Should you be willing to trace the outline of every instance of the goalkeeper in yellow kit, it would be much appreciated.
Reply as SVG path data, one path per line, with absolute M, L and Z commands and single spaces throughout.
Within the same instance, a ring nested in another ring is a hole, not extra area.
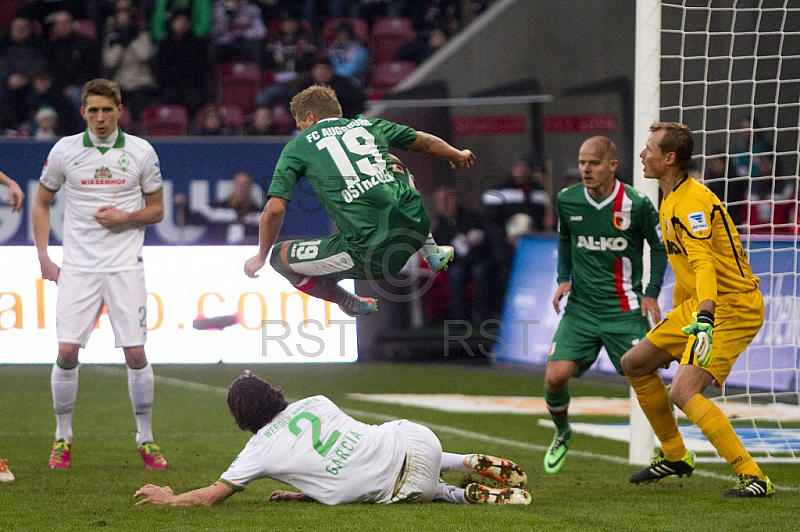
M 721 201 L 707 188 L 688 175 L 694 144 L 691 131 L 683 123 L 657 122 L 652 125 L 646 146 L 640 154 L 646 179 L 658 179 L 664 197 L 659 212 L 660 226 L 669 260 L 676 277 L 673 299 L 674 307 L 640 342 L 622 357 L 622 367 L 644 412 L 661 443 L 661 450 L 649 466 L 634 473 L 629 480 L 634 483 L 656 481 L 671 475 L 691 475 L 695 466 L 693 453 L 686 449 L 670 407 L 670 400 L 683 411 L 690 421 L 699 427 L 709 441 L 734 469 L 739 476 L 738 485 L 724 492 L 724 497 L 768 497 L 774 494 L 772 483 L 745 449 L 724 413 L 701 394 L 712 382 L 721 387 L 738 357 L 760 330 L 764 319 L 764 305 L 758 286 L 760 280 L 753 275 L 737 231 Z M 668 393 L 657 369 L 675 360 L 681 362 Z

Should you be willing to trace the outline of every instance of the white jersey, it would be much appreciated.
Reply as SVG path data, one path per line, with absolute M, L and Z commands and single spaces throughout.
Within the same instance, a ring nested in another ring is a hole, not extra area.
M 330 505 L 352 503 L 390 503 L 407 451 L 406 437 L 394 421 L 377 426 L 365 424 L 348 416 L 326 397 L 320 395 L 307 398 L 291 404 L 254 435 L 219 480 L 239 492 L 251 481 L 263 478 L 269 478 L 289 484 L 318 502 Z
M 110 230 L 103 227 L 93 217 L 100 207 L 110 205 L 127 212 L 137 211 L 145 206 L 144 195 L 155 193 L 163 187 L 159 161 L 154 148 L 146 140 L 118 131 L 102 141 L 87 131 L 62 138 L 52 148 L 42 170 L 40 184 L 53 193 L 65 187 L 66 205 L 64 222 L 63 267 L 79 271 L 108 272 L 142 268 L 141 252 L 144 239 L 144 226 L 127 226 Z

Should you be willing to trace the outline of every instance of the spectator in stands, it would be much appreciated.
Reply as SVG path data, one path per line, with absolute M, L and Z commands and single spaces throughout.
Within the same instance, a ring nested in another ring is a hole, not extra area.
M 153 64 L 153 71 L 157 84 L 157 96 L 161 103 L 185 106 L 191 115 L 195 115 L 206 99 L 206 75 L 208 68 L 205 43 L 192 32 L 190 20 L 186 14 L 178 13 L 170 19 L 168 36 L 160 43 Z
M 233 177 L 233 190 L 230 196 L 223 200 L 197 210 L 188 210 L 188 201 L 186 195 L 181 193 L 175 195 L 174 201 L 177 210 L 182 211 L 185 222 L 191 225 L 207 226 L 208 230 L 205 236 L 202 240 L 202 244 L 257 244 L 262 208 L 253 198 L 254 186 L 252 178 L 248 172 L 240 171 Z
M 271 105 L 288 102 L 296 91 L 296 84 L 300 75 L 309 71 L 317 53 L 314 36 L 307 33 L 297 16 L 288 11 L 282 13 L 277 34 L 268 38 L 262 57 L 262 69 L 272 73 L 273 83 L 262 90 L 258 97 L 258 104 L 263 105 Z
M 53 74 L 49 68 L 43 66 L 34 76 L 31 84 L 32 90 L 29 95 L 26 106 L 27 112 L 26 116 L 33 116 L 42 106 L 48 106 L 54 109 L 58 115 L 58 123 L 56 131 L 59 137 L 78 133 L 85 129 L 85 125 L 79 113 L 68 99 L 59 91 L 55 90 L 53 83 Z
M 461 0 L 417 0 L 414 4 L 411 15 L 412 21 L 414 26 L 417 31 L 422 31 L 429 30 L 435 27 L 445 27 L 447 20 L 453 18 L 460 20 L 461 14 Z
M 192 134 L 204 136 L 222 136 L 233 135 L 234 131 L 224 123 L 224 118 L 220 109 L 216 104 L 210 104 L 200 111 L 202 120 L 200 125 L 192 130 Z
M 327 54 L 334 73 L 338 76 L 344 78 L 353 78 L 359 85 L 364 86 L 369 71 L 369 54 L 365 46 L 356 39 L 352 25 L 344 22 L 337 27 L 333 40 L 327 50 Z
M 330 86 L 336 93 L 342 108 L 343 116 L 349 118 L 363 113 L 366 99 L 366 95 L 362 86 L 356 83 L 350 78 L 345 78 L 335 74 L 330 61 L 325 55 L 321 54 L 317 58 L 308 74 L 299 81 L 295 94 L 315 84 Z
M 757 120 L 752 120 L 748 117 L 743 117 L 738 121 L 739 132 L 735 134 L 735 139 L 732 146 L 732 153 L 735 157 L 733 162 L 738 176 L 745 176 L 756 177 L 764 175 L 754 160 L 752 169 L 750 168 L 751 154 L 757 154 L 767 152 L 771 152 L 773 149 L 772 144 L 763 132 L 758 130 L 761 127 Z
M 31 128 L 30 137 L 37 140 L 54 140 L 60 137 L 57 133 L 57 127 L 59 120 L 59 116 L 55 109 L 49 106 L 42 106 L 36 113 Z
M 435 206 L 435 215 L 432 220 L 431 232 L 437 244 L 453 246 L 456 256 L 447 269 L 447 277 L 449 282 L 450 304 L 449 319 L 470 321 L 477 324 L 492 316 L 491 304 L 491 294 L 496 291 L 492 271 L 492 251 L 482 214 L 463 206 L 454 188 L 447 186 L 443 186 L 436 190 L 433 197 Z M 467 297 L 470 282 L 475 286 L 474 304 L 470 310 Z
M 45 54 L 41 41 L 35 36 L 32 20 L 21 16 L 15 16 L 11 21 L 7 35 L 3 35 L 0 40 L 0 98 L 8 111 L 12 128 L 16 128 L 20 123 L 28 119 L 27 101 L 33 92 L 31 82 L 36 71 L 41 69 L 45 62 Z
M 155 4 L 151 19 L 151 31 L 153 40 L 158 43 L 168 38 L 173 20 L 180 15 L 185 16 L 189 24 L 189 29 L 193 37 L 205 43 L 210 39 L 214 25 L 213 0 L 155 0 Z
M 422 63 L 446 44 L 450 38 L 444 27 L 435 27 L 429 31 L 420 32 L 417 38 L 402 45 L 395 51 L 394 57 L 398 60 L 412 61 L 418 65 Z
M 216 0 L 213 7 L 214 19 L 214 27 L 211 46 L 212 62 L 216 65 L 232 60 L 259 61 L 263 42 L 267 35 L 267 29 L 261 17 L 260 7 L 249 0 Z
M 280 135 L 280 130 L 275 122 L 273 112 L 271 108 L 264 106 L 259 106 L 253 111 L 251 119 L 246 126 L 245 134 L 251 136 L 274 135 Z
M 355 0 L 350 10 L 350 16 L 365 19 L 371 22 L 380 17 L 404 17 L 411 16 L 413 0 Z
M 738 226 L 743 222 L 744 207 L 743 203 L 747 196 L 749 185 L 749 179 L 738 177 L 731 158 L 721 150 L 716 150 L 706 160 L 706 168 L 705 175 L 702 181 L 715 195 L 725 203 L 728 212 L 734 224 Z
M 119 85 L 123 99 L 130 110 L 134 122 L 138 124 L 143 109 L 151 103 L 156 91 L 156 83 L 150 66 L 154 51 L 149 32 L 140 28 L 134 18 L 135 13 L 127 8 L 115 12 L 115 22 L 106 36 L 103 48 L 103 64 L 106 78 L 111 79 Z
M 75 20 L 72 14 L 68 11 L 58 11 L 53 14 L 52 40 L 47 48 L 47 56 L 48 64 L 55 75 L 55 85 L 72 103 L 75 108 L 81 108 L 81 93 L 84 83 L 100 76 L 101 65 L 100 48 L 96 42 L 75 32 L 74 28 Z
M 515 251 L 517 236 L 535 231 L 549 231 L 553 228 L 552 215 L 548 215 L 550 207 L 550 199 L 543 181 L 542 169 L 533 164 L 529 157 L 518 157 L 513 163 L 505 180 L 483 192 L 482 197 L 487 219 L 487 226 L 494 249 L 494 260 L 496 267 L 496 277 L 502 290 L 498 290 L 493 303 L 496 309 L 501 308 L 504 298 L 504 291 L 510 275 L 511 265 Z M 513 234 L 509 234 L 508 228 L 513 229 Z

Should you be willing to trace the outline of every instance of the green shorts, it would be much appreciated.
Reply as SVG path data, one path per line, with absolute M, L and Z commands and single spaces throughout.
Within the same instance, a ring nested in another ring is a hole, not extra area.
M 601 318 L 585 312 L 566 312 L 561 320 L 554 336 L 548 360 L 567 360 L 576 362 L 578 367 L 573 375 L 579 377 L 588 370 L 597 359 L 601 346 L 605 347 L 611 361 L 619 374 L 623 374 L 620 362 L 623 355 L 643 338 L 651 327 L 647 319 L 638 309 L 612 318 L 606 317 Z
M 391 231 L 389 236 L 379 239 L 371 246 L 354 246 L 346 241 L 340 233 L 317 239 L 293 240 L 286 253 L 291 270 L 305 276 L 339 279 L 382 280 L 395 276 L 405 265 L 413 254 L 418 251 L 425 242 L 430 228 L 430 222 L 427 214 L 417 227 L 413 229 Z M 275 248 L 280 249 L 282 243 L 277 243 Z

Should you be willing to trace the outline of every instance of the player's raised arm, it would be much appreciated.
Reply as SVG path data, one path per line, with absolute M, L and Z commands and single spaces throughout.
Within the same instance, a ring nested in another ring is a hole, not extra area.
M 463 167 L 469 168 L 474 164 L 475 156 L 470 150 L 460 150 L 454 147 L 439 137 L 422 131 L 417 131 L 417 137 L 409 148 L 410 150 L 439 158 L 448 160 L 454 169 L 459 169 Z

